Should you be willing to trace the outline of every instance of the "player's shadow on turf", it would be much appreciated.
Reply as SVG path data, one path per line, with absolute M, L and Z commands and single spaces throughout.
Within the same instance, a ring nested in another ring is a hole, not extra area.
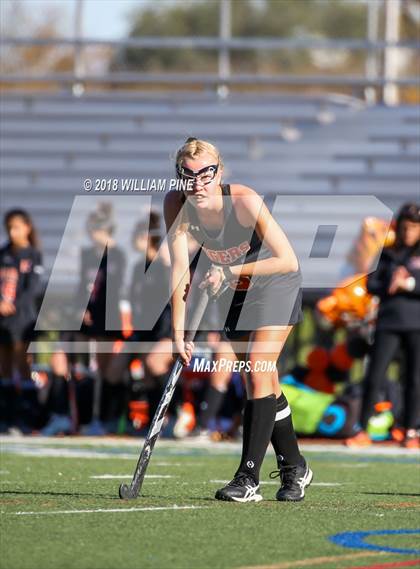
M 9 490 L 5 491 L 0 491 L 0 495 L 21 495 L 44 496 L 57 496 L 77 498 L 86 498 L 84 497 L 96 498 L 119 499 L 118 494 L 100 494 L 92 492 L 93 493 L 67 492 L 41 491 L 32 491 Z
M 359 492 L 359 494 L 371 495 L 386 496 L 401 496 L 416 497 L 420 497 L 420 493 L 416 493 L 396 492 Z

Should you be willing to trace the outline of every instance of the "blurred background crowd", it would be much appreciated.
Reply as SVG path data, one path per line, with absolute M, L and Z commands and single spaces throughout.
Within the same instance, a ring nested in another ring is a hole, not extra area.
M 0 432 L 7 433 L 145 435 L 171 369 L 170 307 L 165 308 L 151 331 L 141 331 L 149 290 L 168 290 L 170 264 L 162 218 L 162 195 L 146 191 L 123 196 L 113 189 L 112 180 L 174 178 L 173 156 L 189 135 L 211 140 L 220 148 L 225 162 L 225 181 L 245 183 L 260 193 L 287 234 L 301 262 L 304 281 L 304 321 L 295 328 L 278 363 L 279 378 L 292 408 L 295 430 L 302 435 L 346 439 L 357 446 L 390 439 L 418 449 L 420 385 L 420 160 L 420 121 L 417 59 L 420 3 L 416 0 L 327 1 L 251 0 L 99 2 L 95 0 L 4 0 L 1 4 L 1 208 L 3 220 L 0 255 Z M 194 361 L 183 373 L 167 418 L 163 436 L 230 440 L 238 436 L 245 393 L 240 373 L 194 371 Z M 214 361 L 229 353 L 228 345 L 211 323 L 200 335 L 196 357 Z M 191 242 L 192 270 L 197 250 Z M 41 312 L 44 325 L 34 326 Z M 143 274 L 152 262 L 157 270 Z M 86 178 L 94 184 L 87 193 Z M 132 348 L 147 343 L 148 350 Z M 98 32 L 97 20 L 106 22 Z

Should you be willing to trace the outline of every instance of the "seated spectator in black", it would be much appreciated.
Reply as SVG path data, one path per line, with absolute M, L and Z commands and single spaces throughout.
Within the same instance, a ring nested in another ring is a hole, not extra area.
M 388 367 L 401 346 L 405 359 L 405 375 L 403 425 L 405 429 L 405 439 L 402 444 L 408 448 L 419 449 L 419 437 L 417 429 L 419 425 L 420 389 L 420 205 L 412 203 L 404 205 L 397 216 L 395 244 L 383 250 L 376 271 L 369 275 L 367 286 L 369 293 L 379 296 L 380 302 L 375 335 L 364 385 L 364 390 L 360 424 L 361 431 L 346 441 L 347 446 L 366 446 L 371 442 L 366 430 L 368 421 L 371 416 Z
M 68 359 L 63 351 L 57 351 L 51 355 L 50 365 L 51 367 L 51 373 L 49 378 L 48 393 L 46 404 L 46 410 L 49 416 L 48 421 L 39 434 L 45 436 L 51 436 L 59 434 L 69 434 L 73 432 L 75 426 L 72 421 L 70 410 L 69 385 L 70 372 Z
M 215 420 L 219 413 L 223 405 L 232 376 L 232 367 L 237 358 L 232 350 L 229 342 L 221 340 L 219 332 L 209 332 L 207 341 L 212 350 L 212 361 L 219 362 L 223 360 L 224 364 L 218 367 L 216 371 L 211 371 L 208 384 L 205 391 L 203 400 L 200 405 L 200 411 L 197 422 L 197 427 L 192 434 L 194 436 L 199 436 L 206 439 L 210 437 L 209 427 Z
M 141 254 L 141 258 L 134 267 L 130 291 L 130 301 L 132 309 L 132 321 L 134 332 L 133 339 L 138 342 L 151 343 L 150 349 L 141 350 L 140 356 L 143 362 L 145 375 L 144 381 L 148 388 L 149 416 L 153 418 L 172 367 L 171 319 L 169 303 L 164 307 L 153 328 L 147 331 L 148 309 L 154 298 L 157 302 L 168 297 L 169 291 L 169 252 L 166 245 L 161 243 L 161 221 L 160 216 L 157 212 L 151 211 L 149 219 L 145 221 L 138 223 L 133 232 L 133 248 Z M 153 271 L 147 270 L 153 262 Z
M 106 203 L 101 203 L 96 210 L 89 215 L 87 222 L 87 230 L 93 245 L 81 250 L 81 260 L 80 279 L 77 300 L 84 299 L 89 295 L 89 302 L 83 316 L 81 332 L 88 337 L 99 342 L 110 342 L 121 338 L 121 321 L 119 307 L 125 267 L 125 254 L 117 245 L 113 235 L 115 229 L 112 206 Z M 117 421 L 123 410 L 125 402 L 125 385 L 121 382 L 112 381 L 114 374 L 112 370 L 114 354 L 111 349 L 104 353 L 99 349 L 95 354 L 98 370 L 98 382 L 95 399 L 92 425 L 85 429 L 85 434 L 100 434 L 109 431 L 113 432 Z M 111 329 L 107 329 L 106 322 L 112 322 Z M 107 293 L 112 296 L 107 303 Z

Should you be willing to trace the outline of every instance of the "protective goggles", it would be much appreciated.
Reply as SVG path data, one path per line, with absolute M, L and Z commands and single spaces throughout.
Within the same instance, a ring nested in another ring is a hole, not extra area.
M 184 181 L 188 181 L 190 180 L 199 182 L 205 185 L 209 184 L 215 177 L 217 173 L 219 165 L 211 165 L 207 166 L 196 172 L 193 171 L 183 166 L 177 166 L 177 170 L 176 168 L 178 178 Z

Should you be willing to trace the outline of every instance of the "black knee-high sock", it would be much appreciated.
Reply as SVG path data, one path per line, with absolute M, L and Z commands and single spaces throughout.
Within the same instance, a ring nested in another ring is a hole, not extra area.
M 217 416 L 218 411 L 219 411 L 223 401 L 226 391 L 221 391 L 217 389 L 213 386 L 209 385 L 206 391 L 206 394 L 203 402 L 201 406 L 201 410 L 198 421 L 201 428 L 206 430 L 210 421 Z
M 52 374 L 51 381 L 51 385 L 50 390 L 48 395 L 47 406 L 50 412 L 60 415 L 68 415 L 70 411 L 69 407 L 69 403 L 68 384 L 65 377 L 56 374 Z
M 273 395 L 258 399 L 248 400 L 245 406 L 243 425 L 243 445 L 241 461 L 237 472 L 245 473 L 252 476 L 257 483 L 259 482 L 259 473 L 273 429 L 273 425 L 276 408 L 276 402 L 275 395 Z
M 297 465 L 302 463 L 304 459 L 300 453 L 292 422 L 291 411 L 286 398 L 283 392 L 276 401 L 276 413 L 273 431 L 271 437 L 271 441 L 276 455 L 278 467 L 287 465 Z
M 125 395 L 126 387 L 124 383 L 113 384 L 104 380 L 102 386 L 101 413 L 101 420 L 105 422 L 118 420 L 124 410 L 125 402 Z

